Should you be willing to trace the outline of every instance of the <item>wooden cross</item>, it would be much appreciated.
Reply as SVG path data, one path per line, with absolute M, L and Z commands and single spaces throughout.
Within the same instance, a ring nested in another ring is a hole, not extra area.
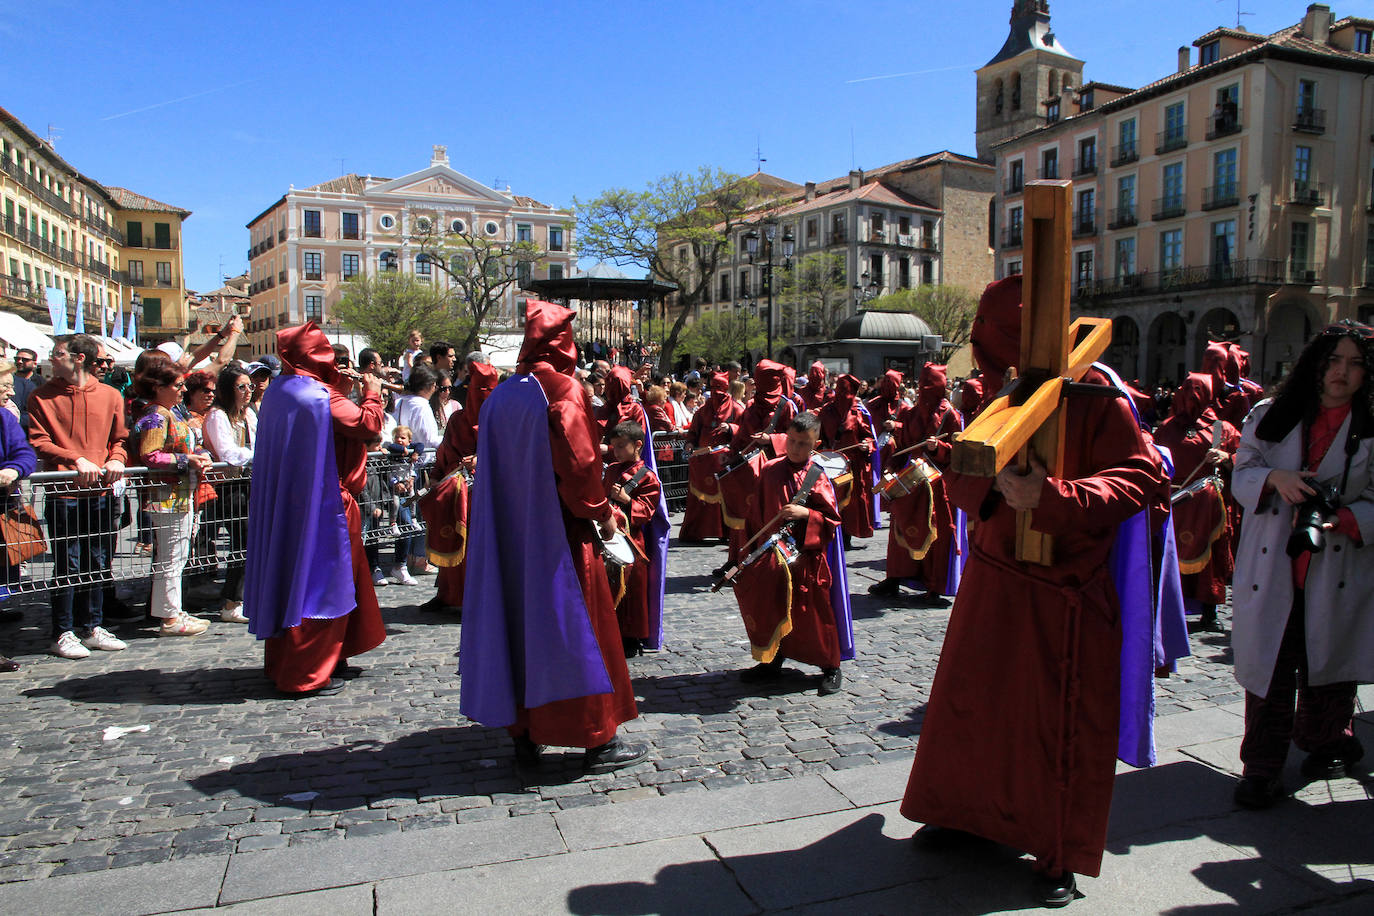
M 992 478 L 1015 458 L 1023 471 L 1029 468 L 1032 452 L 1048 468 L 1050 476 L 1062 476 L 1066 414 L 1060 409 L 1066 383 L 1078 382 L 1111 342 L 1111 321 L 1103 318 L 1081 318 L 1070 323 L 1072 235 L 1072 182 L 1065 180 L 1029 181 L 1025 187 L 1025 226 L 1021 346 L 1016 378 L 953 443 L 952 468 L 957 473 Z M 1052 538 L 1031 528 L 1031 512 L 1018 512 L 1017 559 L 1046 566 L 1053 563 Z

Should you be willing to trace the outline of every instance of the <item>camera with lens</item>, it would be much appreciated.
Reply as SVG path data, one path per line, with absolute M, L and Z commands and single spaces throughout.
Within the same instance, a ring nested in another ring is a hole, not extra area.
M 1304 553 L 1321 552 L 1325 546 L 1325 532 L 1322 526 L 1326 522 L 1335 518 L 1339 508 L 1340 490 L 1333 484 L 1317 484 L 1311 481 L 1309 485 L 1316 491 L 1295 508 L 1295 524 L 1287 543 L 1286 551 L 1289 556 L 1295 558 Z

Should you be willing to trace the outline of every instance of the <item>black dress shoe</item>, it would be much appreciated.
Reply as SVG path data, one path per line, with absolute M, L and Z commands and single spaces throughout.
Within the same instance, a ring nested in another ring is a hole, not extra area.
M 7 673 L 17 671 L 20 667 L 20 663 L 8 657 L 0 656 L 0 673 Z
M 282 696 L 294 699 L 333 695 L 343 690 L 346 682 L 341 679 L 332 677 L 327 683 L 315 689 L 304 691 L 278 691 Z
M 22 610 L 15 608 L 0 608 L 0 623 L 7 623 L 18 622 L 22 620 L 24 616 Z
M 1253 775 L 1240 778 L 1233 795 L 1235 803 L 1241 807 L 1253 810 L 1261 810 L 1270 808 L 1285 796 L 1279 778 L 1269 778 Z
M 643 655 L 643 647 L 641 641 L 637 638 L 622 638 L 622 645 L 626 659 L 637 657 Z
M 437 595 L 417 606 L 421 612 L 438 613 L 448 612 L 461 614 L 461 608 L 456 606 L 448 605 Z
M 943 850 L 987 842 L 984 838 L 962 830 L 931 824 L 925 824 L 912 835 L 912 842 L 920 848 L 935 850 Z
M 584 756 L 584 770 L 591 774 L 601 774 L 638 764 L 649 756 L 649 748 L 647 744 L 625 742 L 618 736 L 607 743 L 598 747 L 587 750 Z
M 823 669 L 822 676 L 818 690 L 818 696 L 824 696 L 836 693 L 840 691 L 842 687 L 842 673 L 839 667 Z
M 944 597 L 932 592 L 926 591 L 916 596 L 912 599 L 912 603 L 918 607 L 930 608 L 943 607 L 946 602 Z
M 778 680 L 782 675 L 782 664 L 783 660 L 781 656 L 776 656 L 773 662 L 761 663 L 740 672 L 740 680 L 745 683 L 757 683 Z
M 896 597 L 900 592 L 900 580 L 893 578 L 887 578 L 879 582 L 874 584 L 869 587 L 867 593 L 871 596 L 876 597 L 889 598 Z
M 1352 775 L 1354 765 L 1364 758 L 1364 748 L 1356 737 L 1351 736 L 1335 745 L 1309 754 L 1302 763 L 1301 770 L 1303 777 L 1311 781 L 1337 779 Z
M 354 679 L 362 676 L 364 669 L 360 667 L 340 662 L 334 669 L 331 675 L 332 678 L 349 679 Z
M 526 767 L 540 767 L 542 753 L 546 747 L 536 744 L 527 734 L 514 737 L 514 755 L 517 766 Z
M 1045 873 L 1037 873 L 1034 880 L 1033 897 L 1042 907 L 1055 908 L 1066 906 L 1076 897 L 1076 881 L 1073 872 L 1064 871 L 1056 875 Z

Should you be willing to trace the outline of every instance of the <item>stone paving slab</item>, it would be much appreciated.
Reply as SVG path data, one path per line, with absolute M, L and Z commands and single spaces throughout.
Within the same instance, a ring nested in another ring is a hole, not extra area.
M 421 874 L 443 868 L 460 868 L 562 853 L 566 848 L 550 816 L 546 815 L 433 829 L 410 835 L 396 834 L 359 839 L 352 842 L 317 844 L 304 848 L 237 854 L 231 859 L 219 901 L 227 903 L 371 882 L 389 878 Z
M 780 821 L 849 807 L 848 800 L 821 778 L 815 776 L 750 787 L 747 806 L 739 792 L 697 793 L 630 801 L 607 810 L 589 808 L 558 812 L 554 817 L 568 849 L 581 850 L 696 834 L 766 821 Z
M 18 882 L 0 885 L 0 913 L 51 916 L 98 913 L 113 916 L 140 916 L 184 908 L 214 906 L 228 861 L 226 856 L 196 858 L 132 868 L 50 878 L 42 881 Z
M 911 769 L 911 763 L 908 759 L 875 766 L 841 770 L 823 775 L 824 779 L 841 793 L 856 807 L 867 807 L 897 800 L 902 797 Z
M 690 837 L 649 842 L 614 848 L 575 852 L 564 855 L 432 874 L 421 878 L 384 881 L 376 886 L 377 916 L 438 914 L 595 913 L 730 914 L 758 913 L 758 906 L 742 890 L 727 865 L 721 863 L 701 837 Z
M 336 888 L 257 900 L 225 906 L 176 911 L 172 916 L 279 916 L 375 916 L 375 885 L 363 884 L 349 887 Z

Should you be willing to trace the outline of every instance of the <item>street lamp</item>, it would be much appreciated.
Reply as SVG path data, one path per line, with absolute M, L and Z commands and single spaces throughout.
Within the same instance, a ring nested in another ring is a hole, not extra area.
M 762 267 L 762 279 L 767 291 L 767 317 L 766 321 L 767 341 L 767 355 L 770 361 L 773 357 L 773 282 L 775 241 L 777 234 L 778 224 L 775 219 L 770 218 L 763 221 L 765 245 L 765 261 Z M 760 237 L 757 229 L 751 227 L 744 237 L 747 253 L 751 264 L 756 264 L 760 246 Z M 783 264 L 784 268 L 788 267 L 795 248 L 795 238 L 790 225 L 784 228 L 782 239 Z
M 862 309 L 867 302 L 876 297 L 878 290 L 878 282 L 872 279 L 869 271 L 865 270 L 861 275 L 861 282 L 853 285 L 855 311 Z
M 138 346 L 137 333 L 142 331 L 143 325 L 143 313 L 144 311 L 141 297 L 137 290 L 134 290 L 131 295 L 131 307 L 130 312 L 132 317 L 135 321 L 136 332 L 135 337 L 131 342 L 136 346 Z

